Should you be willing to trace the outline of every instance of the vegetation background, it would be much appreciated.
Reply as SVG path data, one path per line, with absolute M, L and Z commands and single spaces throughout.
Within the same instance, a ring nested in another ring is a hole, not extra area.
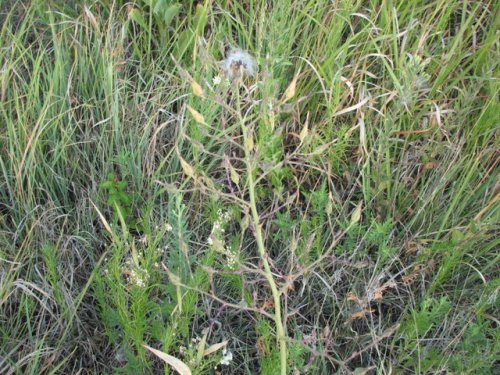
M 0 374 L 188 374 L 499 374 L 498 268 L 499 184 L 498 172 L 499 2 L 456 0 L 244 0 L 28 1 L 0 0 Z M 257 59 L 257 75 L 229 78 L 219 64 L 234 47 L 246 50 Z

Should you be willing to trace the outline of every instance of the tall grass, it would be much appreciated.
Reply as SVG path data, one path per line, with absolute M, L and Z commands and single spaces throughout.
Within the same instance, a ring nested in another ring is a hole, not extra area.
M 121 373 L 133 374 L 173 373 L 172 367 L 150 352 L 144 345 L 180 359 L 195 374 L 494 373 L 498 371 L 498 199 L 498 3 L 493 1 L 338 1 L 316 0 L 174 2 L 169 0 L 62 2 L 0 1 L 0 374 Z M 225 78 L 219 63 L 235 47 L 250 51 L 260 66 L 256 77 Z

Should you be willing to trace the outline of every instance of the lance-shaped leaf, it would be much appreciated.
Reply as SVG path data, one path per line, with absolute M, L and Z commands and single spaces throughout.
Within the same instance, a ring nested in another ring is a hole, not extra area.
M 141 345 L 154 354 L 172 367 L 176 371 L 181 375 L 191 375 L 192 373 L 188 366 L 183 362 L 177 358 L 167 354 L 163 352 L 153 348 L 145 344 Z

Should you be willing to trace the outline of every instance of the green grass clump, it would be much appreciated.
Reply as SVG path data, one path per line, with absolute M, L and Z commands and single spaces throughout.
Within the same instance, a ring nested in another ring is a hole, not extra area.
M 0 2 L 0 374 L 106 373 L 153 374 L 181 372 L 197 374 L 367 374 L 448 373 L 493 374 L 498 372 L 498 228 L 499 218 L 498 119 L 499 3 L 492 1 L 332 1 L 328 0 L 232 1 L 175 1 L 171 0 L 26 2 L 7 0 Z M 220 62 L 237 48 L 250 52 L 259 68 L 255 75 L 244 75 L 245 65 L 225 73 Z

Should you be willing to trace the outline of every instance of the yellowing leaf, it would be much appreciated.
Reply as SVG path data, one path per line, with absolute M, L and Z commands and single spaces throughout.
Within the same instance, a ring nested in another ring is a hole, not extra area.
M 271 129 L 273 129 L 274 131 L 275 125 L 275 114 L 274 110 L 271 110 L 269 114 L 269 122 Z
M 216 344 L 215 344 L 206 349 L 203 354 L 205 356 L 209 355 L 219 350 L 224 347 L 228 344 L 228 340 L 226 340 L 220 343 Z
M 239 176 L 235 169 L 229 164 L 230 173 L 230 177 L 233 183 L 237 185 L 239 184 L 240 177 Z
M 354 320 L 362 318 L 366 315 L 371 313 L 375 311 L 374 309 L 365 309 L 363 310 L 362 310 L 352 314 L 349 318 L 349 320 Z
M 231 180 L 234 184 L 238 185 L 240 180 L 239 174 L 237 172 L 233 167 L 227 155 L 224 155 L 224 159 L 223 163 L 225 167 L 229 171 Z
M 216 251 L 222 254 L 225 254 L 226 252 L 223 242 L 215 236 L 213 235 L 212 235 L 209 237 L 211 241 L 211 245 L 215 251 Z
M 350 301 L 355 301 L 355 302 L 359 301 L 359 297 L 357 297 L 355 293 L 351 292 L 348 292 L 346 296 L 346 299 Z
M 328 200 L 327 205 L 325 209 L 325 212 L 328 214 L 326 215 L 331 215 L 333 211 L 333 205 L 334 201 L 335 201 L 331 192 L 329 192 L 328 196 Z
M 111 227 L 108 222 L 105 218 L 104 216 L 93 202 L 94 201 L 90 200 L 91 203 L 94 207 L 106 230 L 114 237 L 115 237 L 115 235 Z
M 331 143 L 326 143 L 328 144 L 324 144 L 317 147 L 312 151 L 310 155 L 317 155 L 322 154 L 326 151 L 328 150 L 328 149 L 331 145 Z
M 309 133 L 308 125 L 308 121 L 306 121 L 303 127 L 303 128 L 300 133 L 299 136 L 300 141 L 303 142 L 305 138 L 306 138 Z
M 369 97 L 368 97 L 362 100 L 358 103 L 354 105 L 339 111 L 338 112 L 334 114 L 334 117 L 340 116 L 340 115 L 351 112 L 358 109 L 362 107 L 372 99 Z
M 381 289 L 377 289 L 374 294 L 374 295 L 373 299 L 376 300 L 382 300 L 383 296 L 383 290 Z
M 194 79 L 192 80 L 191 81 L 191 87 L 195 95 L 200 97 L 203 96 L 203 89 L 200 84 L 198 84 Z
M 430 161 L 432 162 L 428 162 L 424 164 L 423 169 L 426 170 L 435 169 L 437 165 L 437 163 Z
M 176 286 L 180 286 L 181 284 L 181 279 L 176 275 L 170 271 L 171 270 L 166 269 L 167 274 L 170 280 L 170 282 Z
M 206 125 L 205 119 L 204 119 L 203 115 L 190 106 L 187 106 L 187 108 L 195 120 L 197 122 L 201 124 Z
M 296 86 L 298 78 L 300 73 L 300 68 L 299 70 L 295 75 L 291 82 L 285 91 L 283 95 L 283 102 L 285 102 L 289 100 L 295 96 L 296 90 Z
M 379 287 L 375 290 L 373 299 L 376 300 L 381 300 L 383 297 L 383 293 L 389 288 L 395 288 L 397 284 L 391 281 L 388 281 L 381 286 Z
M 180 163 L 183 170 L 186 175 L 190 177 L 194 178 L 195 175 L 194 168 L 188 163 L 180 156 L 179 157 Z
M 250 215 L 246 214 L 245 215 L 242 219 L 240 224 L 241 228 L 241 231 L 244 232 L 249 226 L 249 216 Z
M 249 133 L 245 141 L 245 149 L 250 152 L 251 151 L 253 150 L 254 146 L 253 135 L 250 133 Z
M 85 4 L 84 6 L 84 12 L 85 16 L 90 22 L 94 27 L 94 28 L 98 29 L 98 25 L 97 21 L 95 17 L 90 10 Z
M 354 211 L 351 217 L 351 225 L 354 224 L 358 223 L 360 221 L 362 209 L 362 201 L 360 201 Z
M 175 357 L 174 357 L 163 352 L 150 347 L 148 345 L 144 344 L 142 346 L 154 354 L 168 364 L 176 371 L 181 375 L 192 375 L 191 371 L 187 365 L 183 362 Z

